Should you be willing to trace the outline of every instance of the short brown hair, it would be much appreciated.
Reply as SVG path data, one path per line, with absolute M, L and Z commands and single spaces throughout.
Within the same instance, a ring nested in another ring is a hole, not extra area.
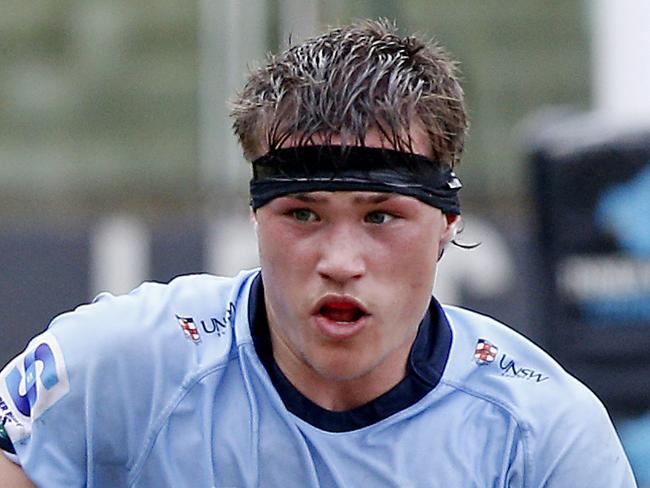
M 251 72 L 242 91 L 234 100 L 231 114 L 235 134 L 239 139 L 246 157 L 251 160 L 279 147 L 290 137 L 298 137 L 299 144 L 312 144 L 316 135 L 321 142 L 336 134 L 345 143 L 363 144 L 368 130 L 377 127 L 395 149 L 411 150 L 410 130 L 414 121 L 426 132 L 434 159 L 451 167 L 459 163 L 468 124 L 463 94 L 457 75 L 457 63 L 451 59 L 443 48 L 433 41 L 424 42 L 412 36 L 399 37 L 395 24 L 384 20 L 374 21 L 366 20 L 336 29 L 292 47 L 277 56 L 270 55 L 266 65 Z

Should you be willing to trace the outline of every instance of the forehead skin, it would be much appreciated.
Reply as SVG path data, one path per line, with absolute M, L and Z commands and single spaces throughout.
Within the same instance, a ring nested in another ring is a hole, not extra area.
M 359 192 L 354 192 L 353 203 L 360 204 L 366 203 L 375 204 L 384 202 L 398 196 L 399 195 L 393 193 Z M 326 195 L 322 192 L 309 192 L 305 193 L 299 193 L 287 195 L 289 197 L 308 203 L 317 203 L 326 201 L 327 199 Z

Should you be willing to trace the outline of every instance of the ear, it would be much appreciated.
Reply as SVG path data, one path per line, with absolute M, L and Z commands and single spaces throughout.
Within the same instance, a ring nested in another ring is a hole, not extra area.
M 460 215 L 456 214 L 444 214 L 445 222 L 445 228 L 441 235 L 440 242 L 440 248 L 443 249 L 450 242 L 454 239 L 460 227 L 462 219 Z

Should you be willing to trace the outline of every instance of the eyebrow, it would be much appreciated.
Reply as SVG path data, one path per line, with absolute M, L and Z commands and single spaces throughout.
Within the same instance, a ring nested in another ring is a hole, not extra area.
M 381 203 L 396 197 L 397 195 L 390 193 L 376 193 L 378 194 L 366 195 L 356 195 L 353 200 L 354 203 L 361 204 L 365 203 L 368 204 L 374 204 Z M 312 193 L 297 193 L 288 195 L 286 196 L 308 203 L 315 203 L 324 202 L 328 199 L 325 197 L 316 196 Z

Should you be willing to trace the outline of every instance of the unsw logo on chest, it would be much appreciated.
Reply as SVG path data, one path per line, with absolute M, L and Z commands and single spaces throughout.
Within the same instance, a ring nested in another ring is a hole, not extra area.
M 502 371 L 502 376 L 518 378 L 526 380 L 533 380 L 538 383 L 548 380 L 550 378 L 542 373 L 531 368 L 518 367 L 514 359 L 508 359 L 507 355 L 504 352 L 499 362 L 499 366 Z
M 538 383 L 548 380 L 550 378 L 542 373 L 531 368 L 519 367 L 515 360 L 510 358 L 503 352 L 498 363 L 502 376 L 507 377 L 518 378 L 526 380 L 533 380 Z M 474 353 L 474 359 L 479 366 L 488 366 L 494 363 L 499 354 L 499 348 L 488 340 L 480 338 L 477 342 Z
M 228 327 L 233 327 L 233 320 L 236 310 L 234 303 L 230 302 L 222 318 L 211 317 L 207 320 L 203 319 L 196 320 L 193 316 L 181 316 L 177 314 L 175 316 L 182 331 L 187 339 L 197 344 L 201 342 L 201 331 L 207 334 L 215 334 L 219 337 L 224 336 Z

